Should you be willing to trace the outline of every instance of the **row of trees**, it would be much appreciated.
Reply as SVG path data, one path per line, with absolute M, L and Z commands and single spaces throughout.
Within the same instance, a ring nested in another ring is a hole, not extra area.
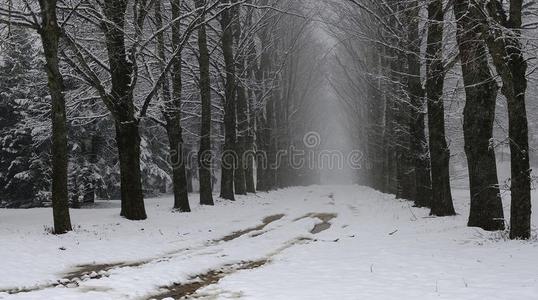
M 46 191 L 50 185 L 57 234 L 71 230 L 68 206 L 98 196 L 122 197 L 121 215 L 130 220 L 145 220 L 144 194 L 150 189 L 166 190 L 166 184 L 173 187 L 175 211 L 190 212 L 188 197 L 196 176 L 202 205 L 213 205 L 213 191 L 220 173 L 220 198 L 232 200 L 238 195 L 290 186 L 320 183 L 321 171 L 307 164 L 293 165 L 284 149 L 306 149 L 303 137 L 311 130 L 322 132 L 327 117 L 319 116 L 324 109 L 324 82 L 328 81 L 343 104 L 355 146 L 364 153 L 367 163 L 356 175 L 357 182 L 412 201 L 419 207 L 430 207 L 433 216 L 455 215 L 451 192 L 451 157 L 446 129 L 447 91 L 455 91 L 454 82 L 462 81 L 465 104 L 463 115 L 464 148 L 468 165 L 471 206 L 469 225 L 497 231 L 505 227 L 496 163 L 493 130 L 499 94 L 505 99 L 511 160 L 511 196 L 510 237 L 526 239 L 530 236 L 530 200 L 531 179 L 526 101 L 528 73 L 526 46 L 531 33 L 523 26 L 526 10 L 521 1 L 483 1 L 479 0 L 331 1 L 325 3 L 266 0 L 179 0 L 47 1 L 10 0 L 0 5 L 3 57 L 1 83 L 3 103 L 0 121 L 3 125 L 0 182 L 11 199 L 47 197 Z M 320 50 L 327 34 L 337 42 L 332 55 Z M 30 187 L 23 190 L 15 187 L 24 182 Z M 324 30 L 312 25 L 324 23 Z M 33 40 L 41 40 L 40 46 L 33 45 Z M 331 64 L 321 63 L 332 56 Z
M 16 49 L 3 57 L 3 75 L 12 78 L 1 97 L 11 102 L 1 113 L 6 130 L 1 131 L 5 143 L 14 148 L 18 144 L 6 138 L 27 139 L 18 151 L 11 151 L 14 161 L 23 159 L 18 168 L 2 167 L 12 173 L 2 183 L 6 192 L 14 178 L 23 179 L 22 173 L 34 175 L 25 177 L 25 182 L 33 187 L 21 199 L 36 198 L 38 193 L 52 200 L 55 233 L 61 234 L 71 230 L 69 206 L 94 199 L 95 195 L 114 197 L 117 193 L 121 198 L 121 215 L 130 220 L 146 220 L 144 196 L 150 186 L 161 190 L 169 182 L 173 189 L 175 211 L 190 212 L 188 191 L 192 191 L 193 177 L 198 177 L 201 205 L 213 205 L 213 192 L 218 170 L 221 170 L 221 198 L 232 200 L 238 195 L 316 181 L 301 172 L 276 163 L 277 150 L 294 142 L 299 136 L 292 128 L 296 112 L 309 91 L 296 80 L 298 70 L 305 71 L 300 62 L 301 37 L 308 21 L 298 14 L 302 5 L 289 1 L 253 0 L 133 1 L 68 1 L 42 0 L 38 2 L 12 0 L 0 5 L 0 23 L 2 27 L 2 47 Z M 22 192 L 20 186 L 15 192 L 3 194 L 13 202 L 13 194 Z M 11 157 L 2 155 L 2 164 L 11 164 Z M 35 105 L 41 105 L 42 114 L 36 116 Z M 7 135 L 7 130 L 18 130 L 17 134 Z M 194 162 L 191 156 L 197 146 Z M 226 158 L 231 152 L 232 164 Z M 301 179 L 293 180 L 296 172 Z M 52 192 L 47 196 L 49 185 Z
M 385 192 L 395 193 L 400 198 L 412 200 L 418 207 L 430 207 L 432 216 L 449 216 L 455 214 L 450 185 L 450 154 L 445 127 L 445 106 L 447 96 L 446 75 L 453 70 L 463 82 L 465 99 L 463 119 L 464 147 L 468 165 L 471 206 L 468 226 L 501 231 L 505 226 L 496 165 L 493 131 L 499 87 L 505 101 L 508 115 L 508 139 L 511 157 L 511 198 L 510 237 L 514 239 L 528 239 L 531 233 L 531 172 L 529 160 L 529 138 L 526 106 L 527 72 L 527 59 L 524 45 L 529 40 L 528 31 L 522 26 L 525 16 L 523 2 L 518 0 L 504 1 L 460 0 L 456 1 L 429 0 L 388 1 L 335 1 L 331 4 L 342 21 L 327 27 L 340 42 L 336 70 L 347 79 L 342 83 L 333 83 L 338 90 L 351 91 L 350 96 L 341 97 L 349 110 L 363 118 L 354 118 L 358 135 L 366 138 L 363 148 L 373 168 L 366 175 L 365 183 Z M 359 93 L 368 95 L 367 99 L 357 97 Z

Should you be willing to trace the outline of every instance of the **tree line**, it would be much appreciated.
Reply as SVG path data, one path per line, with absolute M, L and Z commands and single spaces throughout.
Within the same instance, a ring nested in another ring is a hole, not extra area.
M 362 146 L 372 170 L 357 176 L 363 183 L 385 192 L 396 194 L 398 198 L 411 200 L 419 207 L 429 207 L 433 216 L 450 216 L 456 214 L 451 193 L 450 152 L 447 140 L 445 106 L 450 96 L 446 91 L 453 88 L 453 80 L 462 81 L 464 98 L 463 123 L 464 148 L 467 161 L 470 192 L 470 213 L 468 225 L 494 231 L 506 229 L 497 170 L 493 132 L 497 102 L 505 100 L 508 119 L 507 139 L 510 149 L 511 178 L 509 184 L 511 196 L 510 235 L 511 239 L 528 239 L 531 235 L 531 174 L 527 104 L 528 60 L 532 55 L 526 47 L 532 36 L 532 26 L 524 27 L 524 20 L 532 24 L 532 5 L 519 0 L 503 1 L 464 0 L 450 1 L 434 0 L 420 1 L 363 1 L 351 0 L 331 2 L 341 21 L 329 25 L 329 29 L 341 42 L 334 68 L 347 80 L 332 83 L 338 90 L 350 92 L 340 98 L 354 115 L 362 114 L 363 118 L 352 118 L 355 123 L 355 135 L 367 140 Z M 355 97 L 359 93 L 368 94 L 367 100 Z M 456 78 L 447 79 L 448 72 L 454 72 Z
M 295 166 L 279 150 L 295 147 L 304 150 L 303 136 L 311 130 L 323 131 L 319 106 L 313 105 L 312 98 L 322 98 L 325 81 L 340 100 L 353 146 L 363 152 L 366 165 L 355 172 L 354 181 L 414 202 L 416 206 L 430 208 L 432 216 L 455 216 L 451 184 L 451 152 L 446 129 L 448 92 L 459 81 L 464 104 L 461 133 L 468 169 L 470 205 L 469 226 L 501 231 L 506 227 L 501 199 L 493 132 L 500 100 L 506 102 L 508 144 L 510 148 L 511 178 L 509 183 L 511 195 L 510 238 L 527 239 L 531 234 L 531 178 L 528 111 L 529 51 L 528 42 L 532 37 L 532 15 L 521 0 L 502 1 L 468 0 L 385 0 L 305 1 L 253 0 L 115 0 L 107 1 L 9 0 L 0 6 L 3 61 L 0 70 L 2 95 L 2 154 L 0 179 L 5 199 L 52 199 L 56 234 L 71 230 L 68 208 L 98 197 L 121 197 L 121 216 L 131 220 L 147 219 L 143 196 L 172 187 L 175 211 L 190 212 L 189 194 L 197 183 L 202 205 L 213 205 L 215 185 L 220 182 L 220 198 L 234 200 L 235 196 L 285 187 L 321 183 L 322 170 Z M 331 55 L 317 50 L 324 33 L 337 41 Z M 323 34 L 316 27 L 312 24 L 323 24 Z
M 308 21 L 298 13 L 301 5 L 291 1 L 253 0 L 135 1 L 12 1 L 2 3 L 0 10 L 3 56 L 2 76 L 11 79 L 2 83 L 3 112 L 2 179 L 4 204 L 20 205 L 15 200 L 51 201 L 53 209 L 55 233 L 60 234 L 72 230 L 69 207 L 92 201 L 97 197 L 121 197 L 121 215 L 130 221 L 147 219 L 143 197 L 151 193 L 150 189 L 165 191 L 170 184 L 174 197 L 174 211 L 190 212 L 188 192 L 194 191 L 193 182 L 198 183 L 201 205 L 212 205 L 217 170 L 221 170 L 221 199 L 234 200 L 235 196 L 294 185 L 314 183 L 313 179 L 294 179 L 290 172 L 302 173 L 284 165 L 276 167 L 277 149 L 296 140 L 289 112 L 295 110 L 297 83 L 290 80 L 295 74 L 291 66 L 298 63 L 301 37 Z M 234 156 L 231 164 L 221 157 L 230 149 Z M 264 159 L 257 159 L 257 153 L 263 154 Z M 29 189 L 20 188 L 24 182 Z

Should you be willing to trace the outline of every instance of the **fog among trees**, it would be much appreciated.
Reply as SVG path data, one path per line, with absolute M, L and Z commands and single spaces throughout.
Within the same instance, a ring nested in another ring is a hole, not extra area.
M 538 165 L 537 66 L 538 34 L 536 1 L 506 0 L 329 0 L 325 1 L 261 0 L 1 0 L 0 5 L 0 227 L 7 242 L 18 236 L 37 234 L 36 247 L 66 248 L 67 239 L 82 239 L 90 249 L 97 244 L 84 236 L 96 228 L 95 237 L 109 232 L 112 223 L 122 227 L 113 236 L 131 236 L 140 244 L 159 243 L 139 231 L 157 232 L 170 245 L 179 236 L 209 241 L 202 246 L 185 243 L 185 249 L 207 249 L 251 236 L 267 249 L 283 242 L 278 249 L 260 259 L 241 256 L 259 251 L 251 247 L 225 248 L 230 259 L 208 267 L 209 274 L 184 266 L 200 279 L 200 287 L 183 280 L 162 283 L 156 276 L 122 292 L 106 292 L 102 284 L 99 298 L 195 298 L 205 286 L 224 285 L 232 274 L 264 268 L 288 249 L 319 242 L 323 238 L 292 236 L 265 237 L 288 219 L 287 234 L 295 234 L 294 223 L 319 220 L 307 234 L 334 234 L 326 240 L 341 243 L 371 227 L 385 230 L 382 240 L 370 239 L 371 243 L 393 247 L 384 240 L 412 231 L 411 240 L 423 238 L 422 227 L 437 235 L 423 240 L 472 240 L 481 246 L 484 240 L 507 244 L 499 252 L 512 256 L 512 245 L 535 246 L 536 234 L 531 207 L 536 197 L 534 167 Z M 93 280 L 114 279 L 113 272 L 129 266 L 142 268 L 184 252 L 156 245 L 155 249 L 117 257 L 84 255 L 67 263 L 79 269 L 64 274 L 58 283 L 14 276 L 0 287 L 0 296 L 68 297 L 69 291 L 48 294 L 47 289 L 58 285 L 79 289 Z M 377 291 L 379 299 L 391 299 L 395 279 L 377 278 L 386 287 Z M 285 299 L 313 299 L 302 288 L 291 294 L 283 287 Z M 103 244 L 104 249 L 126 248 L 124 238 L 114 238 L 116 244 Z M 235 228 L 253 219 L 263 221 L 259 227 Z M 343 291 L 319 299 L 347 299 Z M 467 296 L 489 297 L 478 288 Z M 509 280 L 521 278 L 515 270 L 505 275 Z M 434 255 L 424 245 L 420 257 Z M 152 252 L 156 250 L 173 253 L 164 258 Z M 17 253 L 18 242 L 3 250 Z M 446 251 L 465 251 L 445 244 Z M 160 287 L 169 292 L 161 294 L 151 287 Z M 464 299 L 448 293 L 446 299 Z M 434 294 L 442 295 L 436 282 Z M 264 298 L 252 291 L 253 299 Z M 376 273 L 373 263 L 368 273 Z M 427 278 L 427 272 L 415 271 Z

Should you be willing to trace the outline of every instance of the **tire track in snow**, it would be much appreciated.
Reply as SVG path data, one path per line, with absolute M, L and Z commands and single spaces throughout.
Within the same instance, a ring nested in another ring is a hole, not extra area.
M 315 225 L 313 229 L 309 233 L 316 234 L 317 234 L 329 229 L 332 225 L 330 221 L 337 217 L 337 214 L 323 213 L 319 213 L 321 214 L 315 214 L 311 216 L 319 219 L 323 222 Z
M 316 242 L 317 240 L 305 237 L 299 237 L 290 241 L 263 259 L 252 261 L 244 261 L 236 264 L 226 265 L 202 274 L 191 277 L 188 281 L 181 283 L 176 283 L 172 285 L 160 287 L 165 291 L 161 293 L 150 296 L 146 300 L 165 299 L 169 298 L 176 299 L 190 299 L 199 298 L 195 295 L 202 289 L 218 283 L 222 279 L 241 271 L 258 269 L 272 262 L 273 257 L 294 246 L 300 243 L 305 244 L 312 242 Z M 338 216 L 334 213 L 310 213 L 293 220 L 294 222 L 309 218 L 319 218 L 322 222 L 317 224 L 311 229 L 310 233 L 315 235 L 329 229 L 332 225 L 331 221 Z M 229 236 L 232 240 L 248 233 L 252 231 L 245 230 Z M 277 218 L 281 215 L 276 215 L 263 220 L 269 221 L 269 218 Z M 260 231 L 266 226 L 259 228 Z
M 317 234 L 329 229 L 332 225 L 331 221 L 337 217 L 337 213 L 309 213 L 305 215 L 294 220 L 295 221 L 299 221 L 308 218 L 317 218 L 321 220 L 322 222 L 315 225 L 313 229 L 309 232 L 312 234 Z
M 270 216 L 264 218 L 261 225 L 243 230 L 234 232 L 231 234 L 219 239 L 212 241 L 218 243 L 223 241 L 226 242 L 231 241 L 252 232 L 256 231 L 260 231 L 270 224 L 281 219 L 286 215 L 283 214 L 278 214 Z M 260 234 L 254 236 L 258 236 L 264 233 L 260 233 Z
M 195 253 L 211 246 L 229 242 L 254 232 L 250 237 L 257 237 L 265 233 L 264 229 L 270 224 L 280 220 L 285 217 L 285 214 L 276 214 L 265 217 L 260 225 L 231 233 L 219 239 L 212 240 L 197 247 L 190 247 L 184 248 L 170 252 L 165 255 L 143 260 L 131 262 L 121 262 L 106 264 L 89 264 L 76 266 L 74 269 L 66 273 L 63 278 L 54 283 L 39 285 L 29 288 L 19 288 L 0 290 L 0 293 L 14 294 L 27 293 L 58 287 L 78 288 L 80 283 L 84 281 L 95 280 L 110 276 L 110 272 L 124 268 L 133 267 L 141 267 L 153 263 L 161 263 L 171 259 L 180 254 L 184 254 L 190 252 L 200 255 L 207 255 L 207 253 Z M 300 242 L 305 241 L 316 241 L 312 239 L 302 237 L 289 242 L 265 260 L 244 262 L 236 265 L 223 266 L 228 271 L 218 270 L 214 270 L 198 276 L 207 284 L 195 288 L 199 285 L 193 282 L 185 287 L 179 288 L 179 285 L 170 289 L 174 290 L 178 289 L 186 293 L 194 289 L 194 293 L 201 288 L 212 284 L 211 282 L 222 278 L 236 272 L 243 270 L 258 268 L 270 262 L 271 257 Z M 337 217 L 337 214 L 331 213 L 309 213 L 302 217 L 292 220 L 295 222 L 307 218 L 319 218 L 322 222 L 315 225 L 310 232 L 312 234 L 317 234 L 326 230 L 332 227 L 330 221 Z
M 195 252 L 220 243 L 232 241 L 249 233 L 263 230 L 270 224 L 283 218 L 286 214 L 276 214 L 265 217 L 260 225 L 231 233 L 221 238 L 209 241 L 197 247 L 188 247 L 166 253 L 165 255 L 143 260 L 128 262 L 128 261 L 105 264 L 87 264 L 75 266 L 73 269 L 65 273 L 62 278 L 52 283 L 37 285 L 30 287 L 21 287 L 6 289 L 0 289 L 0 294 L 5 293 L 11 295 L 23 293 L 28 293 L 61 286 L 69 288 L 77 288 L 82 281 L 95 280 L 110 276 L 110 272 L 118 269 L 130 267 L 141 267 L 148 264 L 163 262 L 173 258 L 179 254 L 183 254 L 186 252 Z M 255 237 L 261 235 L 266 232 L 259 232 Z
M 192 299 L 199 298 L 195 295 L 202 289 L 217 283 L 224 278 L 233 274 L 241 271 L 258 269 L 272 262 L 273 257 L 279 254 L 285 250 L 301 243 L 304 244 L 314 241 L 312 238 L 300 237 L 287 242 L 284 245 L 268 255 L 268 256 L 262 259 L 253 261 L 245 261 L 235 264 L 229 264 L 199 275 L 194 276 L 188 281 L 181 283 L 176 283 L 172 285 L 160 287 L 164 292 L 150 296 L 145 300 L 168 299 L 166 298 L 179 299 Z

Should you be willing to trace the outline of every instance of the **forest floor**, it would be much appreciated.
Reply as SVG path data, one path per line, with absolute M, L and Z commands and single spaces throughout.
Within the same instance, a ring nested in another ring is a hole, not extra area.
M 353 186 L 316 186 L 290 189 L 241 197 L 235 202 L 218 201 L 215 207 L 195 207 L 192 214 L 180 214 L 171 212 L 172 198 L 147 199 L 148 221 L 130 222 L 119 217 L 119 202 L 103 201 L 90 208 L 71 211 L 75 232 L 60 236 L 50 235 L 51 209 L 0 210 L 0 299 L 202 299 L 459 299 L 538 299 L 538 241 L 508 241 L 506 232 L 491 233 L 465 226 L 468 209 L 468 192 L 464 190 L 453 191 L 459 216 L 443 218 L 430 218 L 428 210 L 412 207 L 411 203 L 363 187 Z M 533 219 L 533 226 L 538 225 L 536 214 Z M 509 201 L 504 200 L 508 215 Z M 192 204 L 198 197 L 192 195 Z

